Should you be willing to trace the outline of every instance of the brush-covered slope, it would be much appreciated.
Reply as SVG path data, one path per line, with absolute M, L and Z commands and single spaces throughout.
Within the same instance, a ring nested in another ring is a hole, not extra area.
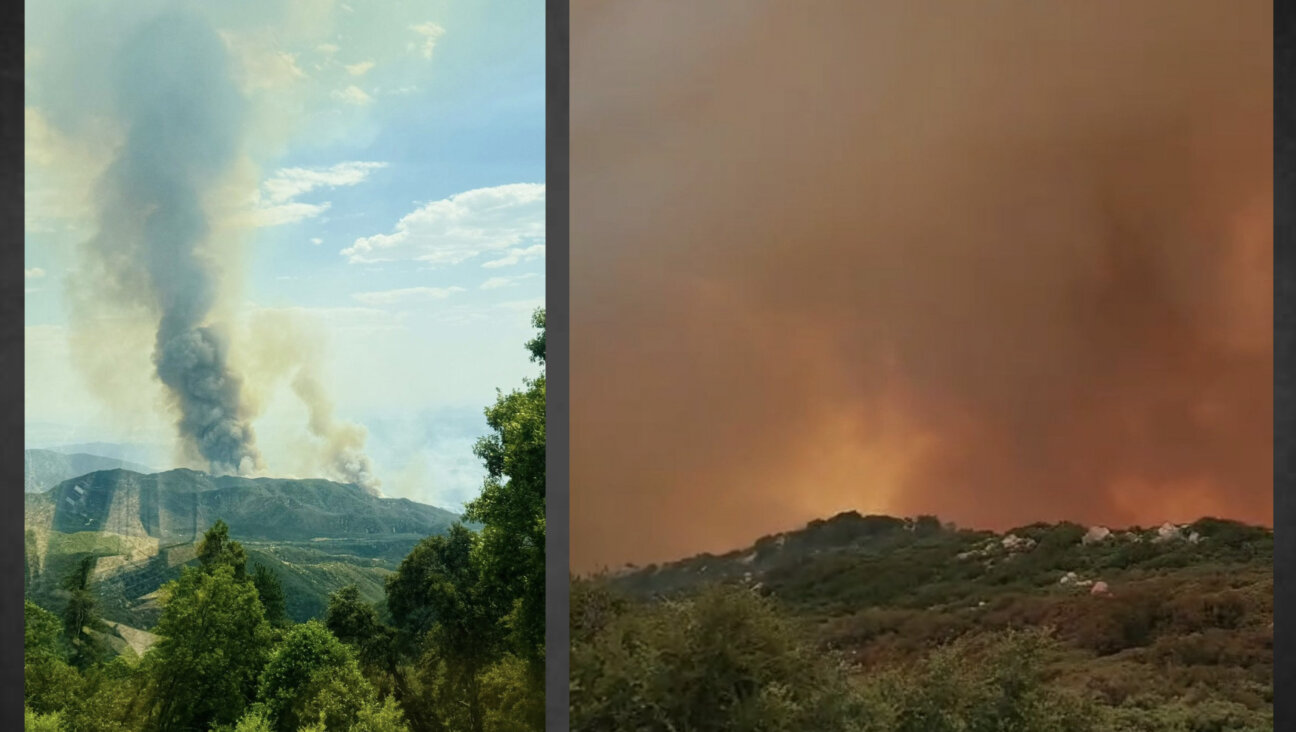
M 195 544 L 218 518 L 228 524 L 231 537 L 246 546 L 250 561 L 265 564 L 280 577 L 289 614 L 298 621 L 321 615 L 326 607 L 328 594 L 345 585 L 356 584 L 370 601 L 381 601 L 383 579 L 422 538 L 445 531 L 458 517 L 449 511 L 403 499 L 379 498 L 353 485 L 320 480 L 221 478 L 186 469 L 146 475 L 122 469 L 90 473 L 64 482 L 43 493 L 27 495 L 25 559 L 28 597 L 54 611 L 62 605 L 59 582 L 82 555 L 98 556 L 93 580 L 105 618 L 147 630 L 157 618 L 156 590 L 195 560 Z
M 1029 525 L 1003 533 L 957 529 L 930 517 L 910 519 L 844 513 L 797 530 L 763 538 L 743 550 L 606 574 L 599 581 L 640 604 L 691 593 L 711 583 L 744 585 L 771 597 L 821 648 L 844 652 L 862 679 L 913 661 L 945 643 L 1014 628 L 1049 628 L 1063 645 L 1050 664 L 1049 677 L 1095 701 L 1128 724 L 1113 729 L 1165 730 L 1196 729 L 1241 730 L 1271 729 L 1273 686 L 1273 530 L 1209 517 L 1190 523 L 1121 529 L 1065 523 Z M 1199 726 L 1177 726 L 1163 720 L 1200 720 Z
M 66 480 L 97 471 L 117 469 L 123 469 L 141 473 L 153 472 L 150 468 L 118 458 L 84 453 L 66 453 L 57 451 L 40 449 L 29 449 L 24 451 L 24 488 L 27 493 L 43 491 Z

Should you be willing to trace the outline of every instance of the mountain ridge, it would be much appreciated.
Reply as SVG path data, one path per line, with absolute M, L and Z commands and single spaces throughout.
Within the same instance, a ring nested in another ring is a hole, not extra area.
M 222 520 L 229 526 L 230 537 L 244 545 L 250 561 L 267 565 L 285 585 L 289 616 L 299 621 L 322 615 L 329 594 L 347 584 L 356 584 L 369 602 L 381 601 L 384 577 L 425 537 L 446 531 L 460 517 L 452 512 L 403 498 L 376 497 L 357 485 L 317 479 L 219 477 L 186 468 L 147 474 L 114 468 L 70 478 L 42 493 L 26 494 L 26 532 L 25 563 L 28 597 L 53 610 L 61 605 L 59 582 L 81 556 L 94 555 L 96 593 L 106 619 L 138 628 L 151 628 L 159 608 L 151 598 L 161 585 L 179 575 L 181 568 L 196 561 L 196 544 L 215 521 Z

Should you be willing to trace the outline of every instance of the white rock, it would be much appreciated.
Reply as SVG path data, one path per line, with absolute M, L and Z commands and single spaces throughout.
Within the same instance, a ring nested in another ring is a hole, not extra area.
M 1166 522 L 1157 529 L 1156 536 L 1153 540 L 1155 542 L 1161 542 L 1182 539 L 1183 535 L 1181 529 L 1173 524 Z
M 1103 581 L 1097 581 L 1092 586 L 1090 590 L 1090 595 L 1102 595 L 1109 594 L 1109 589 L 1107 583 Z
M 1108 528 L 1100 526 L 1092 526 L 1082 538 L 1082 544 L 1089 544 L 1103 541 L 1110 537 L 1112 532 Z

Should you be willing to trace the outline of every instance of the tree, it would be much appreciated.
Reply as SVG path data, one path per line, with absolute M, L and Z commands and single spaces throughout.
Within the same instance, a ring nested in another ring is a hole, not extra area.
M 63 615 L 64 634 L 72 648 L 72 664 L 83 669 L 103 659 L 104 649 L 94 632 L 98 619 L 95 609 L 95 600 L 89 586 L 96 561 L 94 556 L 85 556 L 63 581 L 63 589 L 70 593 Z
M 359 647 L 379 633 L 381 624 L 375 609 L 361 598 L 357 587 L 353 584 L 344 587 L 330 595 L 325 624 L 328 628 L 339 640 Z
M 252 580 L 265 612 L 266 620 L 273 626 L 283 626 L 288 620 L 285 609 L 285 600 L 282 586 L 274 572 L 262 564 L 257 562 L 252 575 Z
M 238 578 L 231 562 L 206 562 L 202 568 L 186 568 L 179 579 L 163 587 L 164 609 L 154 632 L 162 637 L 149 658 L 153 689 L 152 699 L 156 728 L 162 732 L 189 729 L 206 729 L 214 724 L 230 724 L 239 718 L 253 695 L 256 679 L 265 661 L 271 633 L 256 589 L 250 581 Z
M 539 333 L 532 339 L 525 344 L 531 355 L 532 360 L 544 365 L 545 361 L 546 335 L 546 317 L 544 308 L 540 308 L 533 313 L 532 320 L 533 327 L 539 329 Z
M 587 642 L 577 641 L 571 651 L 572 730 L 732 730 L 736 732 L 791 732 L 795 730 L 854 731 L 864 714 L 835 661 L 802 641 L 769 600 L 741 587 L 711 587 L 691 599 L 624 611 L 610 619 Z
M 304 725 L 317 721 L 323 715 L 329 729 L 348 729 L 363 705 L 374 701 L 374 690 L 360 673 L 354 654 L 319 621 L 313 620 L 293 627 L 274 651 L 260 676 L 258 698 L 274 728 L 283 732 L 294 732 Z
M 338 639 L 354 648 L 361 664 L 374 686 L 381 692 L 390 691 L 400 703 L 411 726 L 421 731 L 438 728 L 435 711 L 429 700 L 420 697 L 417 681 L 413 680 L 415 669 L 402 663 L 404 655 L 408 655 L 405 645 L 395 630 L 382 622 L 375 608 L 363 600 L 356 585 L 349 585 L 330 595 L 325 624 Z M 409 634 L 405 634 L 407 640 L 413 637 Z
M 544 375 L 525 380 L 526 389 L 499 396 L 495 404 L 486 410 L 487 422 L 493 433 L 478 440 L 474 450 L 488 472 L 481 495 L 466 506 L 465 519 L 483 524 L 480 552 L 483 570 L 498 597 L 497 602 L 507 608 L 506 621 L 515 653 L 531 662 L 537 677 L 542 673 L 544 658 L 545 602 L 546 387 Z M 545 363 L 544 309 L 535 312 L 532 323 L 542 332 L 526 344 L 534 362 Z
M 485 581 L 477 553 L 478 535 L 457 522 L 447 534 L 424 539 L 402 562 L 398 570 L 387 582 L 388 608 L 398 628 L 410 637 L 421 640 L 425 654 L 445 662 L 447 680 L 466 708 L 468 724 L 474 732 L 483 730 L 480 675 L 499 654 L 503 635 L 499 620 L 502 614 L 494 603 L 495 589 Z
M 196 549 L 200 564 L 205 571 L 212 571 L 220 565 L 226 565 L 232 568 L 236 580 L 246 579 L 247 556 L 241 544 L 230 539 L 228 525 L 219 518 L 206 533 Z
M 81 677 L 63 658 L 60 646 L 62 634 L 62 623 L 58 617 L 28 600 L 25 604 L 24 623 L 24 670 L 25 702 L 36 713 L 54 713 L 66 708 L 78 694 L 81 684 Z

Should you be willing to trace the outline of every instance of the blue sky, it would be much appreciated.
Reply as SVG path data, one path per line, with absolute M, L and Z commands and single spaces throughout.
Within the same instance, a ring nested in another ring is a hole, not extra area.
M 457 508 L 479 490 L 482 473 L 470 445 L 487 430 L 482 413 L 499 388 L 511 389 L 539 371 L 522 346 L 531 335 L 529 316 L 544 299 L 544 4 L 539 2 L 386 2 L 284 0 L 258 3 L 210 3 L 189 5 L 220 35 L 247 106 L 239 163 L 207 206 L 215 227 L 211 252 L 222 269 L 221 304 L 213 317 L 234 334 L 232 364 L 246 382 L 269 475 L 308 475 L 306 416 L 281 375 L 269 373 L 276 322 L 290 322 L 307 337 L 316 369 L 340 419 L 367 429 L 367 450 L 384 493 Z M 165 449 L 174 439 L 171 415 L 148 362 L 155 316 L 103 301 L 92 327 L 72 316 L 73 274 L 87 265 L 78 248 L 97 232 L 98 180 L 122 137 L 102 72 L 131 28 L 176 3 L 156 2 L 58 2 L 33 5 L 27 15 L 27 417 L 29 446 L 96 441 L 142 443 Z

